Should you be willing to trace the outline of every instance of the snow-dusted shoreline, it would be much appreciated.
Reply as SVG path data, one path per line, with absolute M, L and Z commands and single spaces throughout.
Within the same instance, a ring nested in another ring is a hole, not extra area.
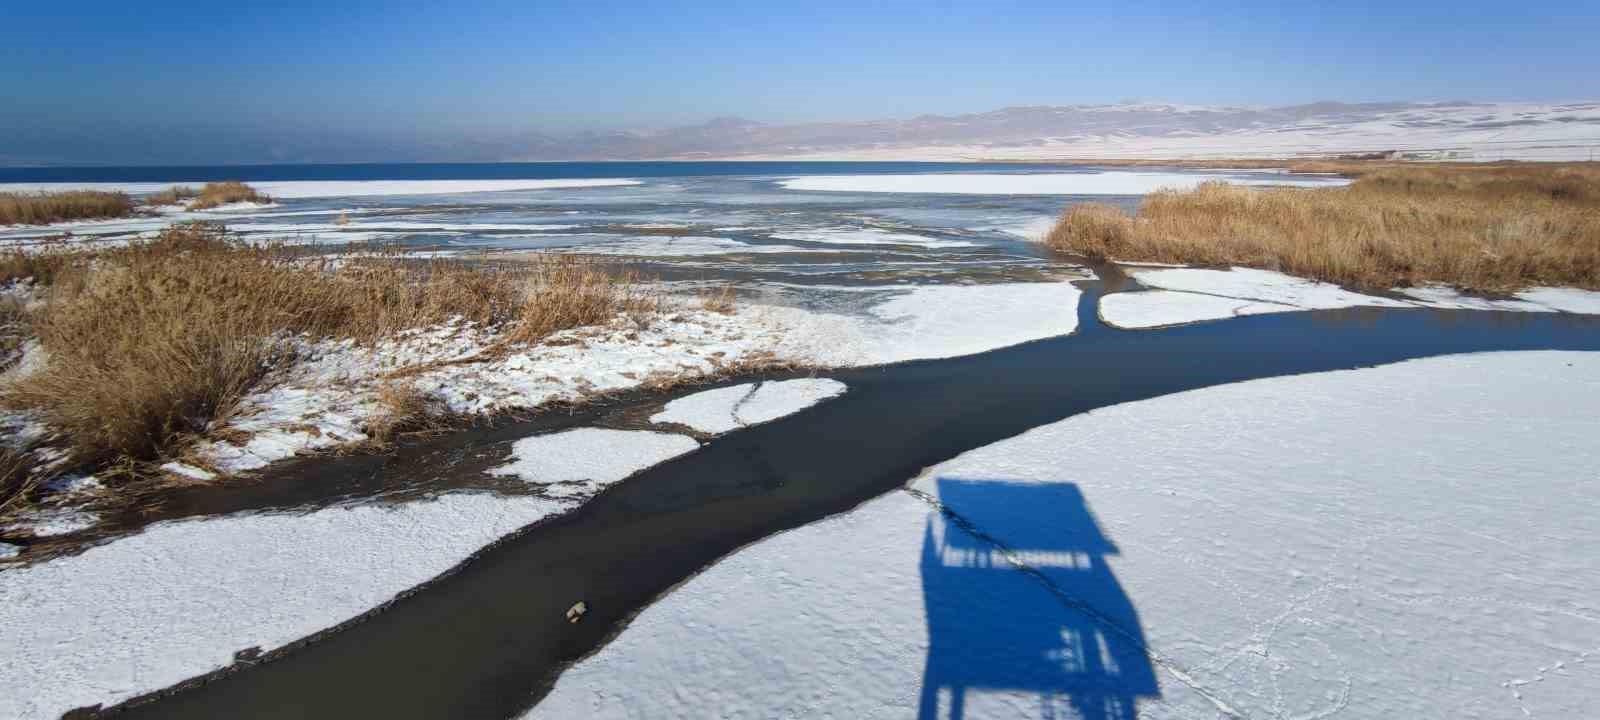
M 1393 293 L 1403 298 L 1375 296 L 1348 291 L 1335 285 L 1264 270 L 1237 267 L 1230 270 L 1183 268 L 1146 268 L 1129 266 L 1130 274 L 1150 291 L 1112 293 L 1101 298 L 1097 312 L 1105 323 L 1127 329 L 1153 328 L 1256 314 L 1357 307 L 1457 309 L 1523 312 L 1561 312 L 1579 314 L 1600 314 L 1600 292 L 1569 288 L 1533 288 L 1516 293 L 1515 299 L 1490 299 L 1468 296 L 1448 287 L 1434 286 L 1398 289 Z

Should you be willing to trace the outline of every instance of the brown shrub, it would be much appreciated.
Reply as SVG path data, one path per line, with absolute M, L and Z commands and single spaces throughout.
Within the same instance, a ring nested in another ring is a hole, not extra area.
M 365 428 L 370 444 L 382 446 L 392 442 L 398 435 L 408 432 L 424 431 L 436 427 L 439 420 L 433 399 L 411 384 L 389 379 L 379 386 L 377 400 L 381 408 L 380 413 Z
M 39 284 L 50 284 L 61 270 L 79 259 L 78 255 L 64 245 L 48 247 L 30 252 L 16 249 L 0 251 L 0 285 L 20 280 L 30 280 Z
M 189 186 L 173 186 L 164 190 L 156 192 L 144 197 L 144 204 L 152 206 L 175 205 L 198 196 L 201 192 Z
M 1147 195 L 1133 219 L 1112 208 L 1068 209 L 1047 238 L 1048 245 L 1095 258 L 1266 268 L 1372 291 L 1423 283 L 1444 283 L 1471 290 L 1507 292 L 1535 284 L 1600 288 L 1600 166 L 1578 164 L 1557 166 L 1523 165 L 1397 167 L 1387 164 L 1361 172 L 1350 186 L 1339 188 L 1248 188 L 1210 181 L 1191 191 L 1162 190 Z
M 537 341 L 553 333 L 580 326 L 601 324 L 621 314 L 639 318 L 659 309 L 659 299 L 643 291 L 636 274 L 630 271 L 616 275 L 606 272 L 605 266 L 595 261 L 558 257 L 535 262 L 525 298 L 521 305 L 513 338 L 523 342 Z
M 0 224 L 45 224 L 64 221 L 126 217 L 134 213 L 135 207 L 133 200 L 125 193 L 93 191 L 65 191 L 30 193 L 0 192 Z
M 723 314 L 730 314 L 734 312 L 737 302 L 737 294 L 734 285 L 726 285 L 716 289 L 708 289 L 701 291 L 698 295 L 701 308 L 707 311 Z
M 191 210 L 202 210 L 216 207 L 226 204 L 240 202 L 271 203 L 273 198 L 242 182 L 235 181 L 210 182 L 202 187 L 195 198 L 187 207 Z

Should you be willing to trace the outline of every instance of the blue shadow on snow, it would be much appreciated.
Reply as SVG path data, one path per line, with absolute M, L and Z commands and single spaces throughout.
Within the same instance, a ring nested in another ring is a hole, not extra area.
M 1086 720 L 1129 720 L 1135 716 L 1135 699 L 1160 695 L 1137 612 L 1103 559 L 1118 550 L 1102 533 L 1077 486 L 1070 483 L 1017 483 L 940 478 L 937 482 L 941 504 L 980 529 L 1005 530 L 997 537 L 1030 571 L 1017 567 L 993 541 L 976 536 L 937 512 L 929 518 L 920 565 L 930 638 L 919 711 L 921 720 L 962 719 L 969 689 L 1004 693 L 1012 704 L 1018 694 L 1038 697 L 1040 718 L 1082 718 Z

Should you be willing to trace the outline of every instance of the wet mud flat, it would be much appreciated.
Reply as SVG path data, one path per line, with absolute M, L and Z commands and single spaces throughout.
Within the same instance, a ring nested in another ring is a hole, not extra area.
M 1280 375 L 1354 368 L 1450 353 L 1507 350 L 1600 350 L 1600 318 L 1564 315 L 1365 308 L 1255 316 L 1155 330 L 1118 331 L 1097 321 L 1099 283 L 1085 283 L 1077 333 L 967 357 L 827 373 L 850 386 L 846 395 L 796 415 L 712 440 L 698 451 L 658 466 L 611 488 L 569 514 L 548 519 L 483 551 L 457 570 L 350 626 L 263 663 L 247 662 L 175 692 L 163 692 L 113 708 L 134 716 L 191 718 L 246 717 L 509 718 L 537 702 L 566 666 L 600 647 L 650 602 L 726 554 L 770 535 L 840 512 L 902 485 L 928 466 L 1041 425 L 1101 407 L 1214 385 Z M 420 466 L 397 461 L 371 471 L 379 476 L 432 472 L 444 486 L 475 484 L 497 450 L 468 450 L 483 439 L 468 431 L 429 444 L 435 460 Z M 579 599 L 588 604 L 582 623 L 568 624 L 563 613 Z M 507 440 L 539 428 L 499 429 Z

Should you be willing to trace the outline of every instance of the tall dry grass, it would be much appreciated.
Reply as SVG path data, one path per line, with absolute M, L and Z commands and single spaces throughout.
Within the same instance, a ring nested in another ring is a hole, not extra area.
M 76 462 L 97 467 L 123 467 L 173 458 L 195 437 L 205 433 L 274 368 L 293 358 L 294 338 L 348 338 L 372 343 L 399 331 L 460 318 L 505 329 L 507 337 L 530 342 L 560 329 L 608 321 L 618 313 L 643 310 L 645 297 L 630 277 L 612 275 L 593 263 L 560 258 L 500 268 L 443 260 L 416 262 L 369 252 L 329 258 L 286 247 L 255 247 L 233 241 L 218 223 L 173 225 L 154 240 L 92 254 L 80 252 L 59 269 L 31 323 L 50 360 L 43 369 L 4 389 L 3 402 L 35 412 L 69 444 Z
M 30 193 L 0 192 L 0 224 L 45 224 L 64 221 L 126 217 L 134 213 L 135 203 L 127 194 L 119 192 L 80 191 Z
M 209 182 L 202 187 L 187 207 L 191 210 L 204 210 L 231 203 L 242 202 L 269 203 L 273 201 L 271 197 L 242 182 L 235 181 Z
M 148 195 L 143 198 L 144 204 L 153 206 L 176 205 L 196 197 L 201 193 L 193 187 L 178 185 Z
M 1189 191 L 1160 190 L 1147 196 L 1134 217 L 1108 205 L 1084 204 L 1068 208 L 1046 239 L 1056 249 L 1102 259 L 1257 267 L 1373 291 L 1432 282 L 1478 291 L 1508 292 L 1536 284 L 1600 289 L 1600 165 L 1434 165 L 1409 167 L 1386 164 L 1355 173 L 1357 180 L 1343 188 L 1249 188 L 1211 181 Z

